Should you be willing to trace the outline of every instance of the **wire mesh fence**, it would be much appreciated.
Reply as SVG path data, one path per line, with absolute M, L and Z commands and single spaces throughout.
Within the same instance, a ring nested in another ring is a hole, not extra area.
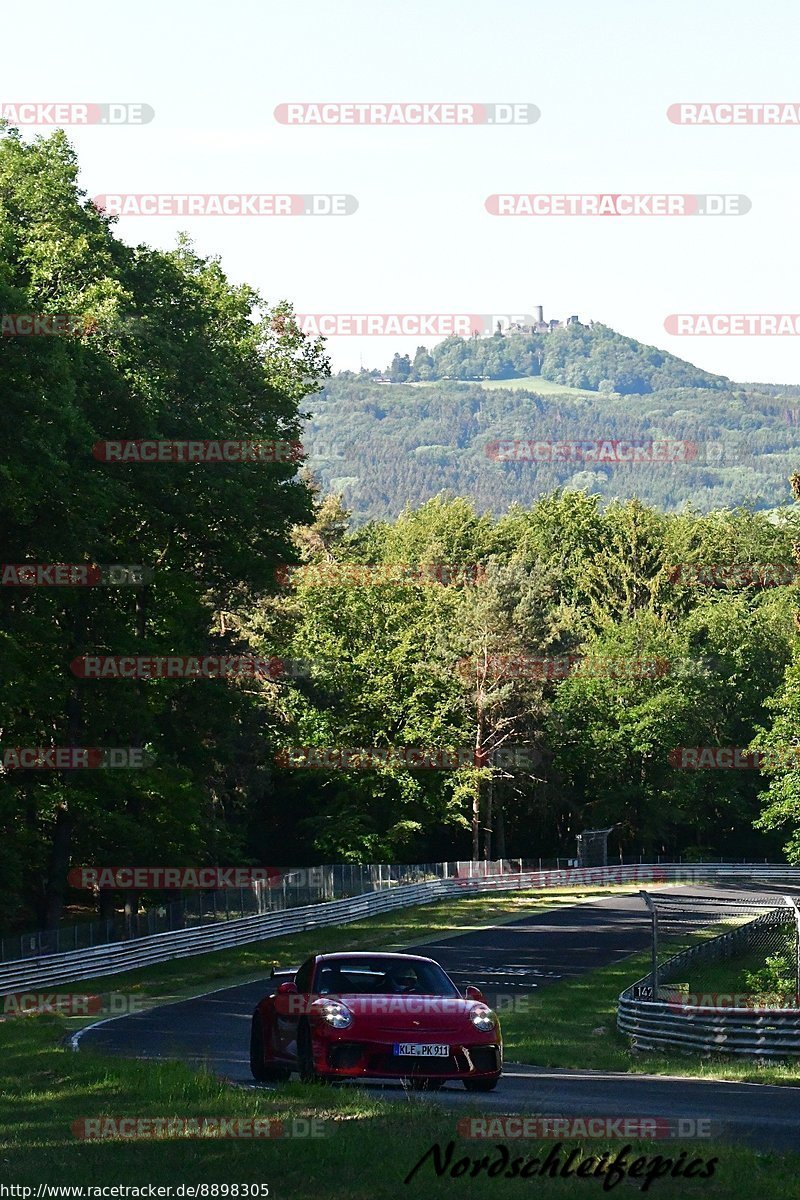
M 511 858 L 475 861 L 465 860 L 417 864 L 363 863 L 327 864 L 322 866 L 269 868 L 269 880 L 253 881 L 249 886 L 130 894 L 123 906 L 120 893 L 116 894 L 114 908 L 109 916 L 99 920 L 87 913 L 84 919 L 62 921 L 57 928 L 0 934 L 0 962 L 80 950 L 116 942 L 320 903 L 437 879 L 461 879 L 511 875 L 523 871 L 565 871 L 590 865 L 580 859 L 580 841 L 578 858 Z M 643 865 L 643 855 L 619 857 L 619 866 Z M 608 830 L 583 832 L 600 834 L 603 848 Z M 650 861 L 655 868 L 663 862 L 660 856 Z M 689 863 L 690 871 L 700 864 Z
M 64 923 L 55 928 L 0 936 L 0 962 L 91 948 L 104 944 L 272 912 L 359 895 L 438 878 L 469 878 L 506 874 L 543 867 L 543 859 L 502 859 L 485 861 L 460 861 L 418 864 L 332 864 L 310 867 L 288 867 L 270 870 L 270 877 L 244 886 L 134 896 L 123 906 L 116 906 L 109 917 Z M 544 867 L 567 865 L 568 859 L 544 860 Z
M 755 892 L 748 896 L 690 896 L 678 894 L 642 892 L 652 918 L 650 975 L 648 981 L 640 985 L 634 998 L 670 1001 L 690 1007 L 750 1007 L 768 1004 L 790 1007 L 800 1006 L 800 911 L 794 896 Z

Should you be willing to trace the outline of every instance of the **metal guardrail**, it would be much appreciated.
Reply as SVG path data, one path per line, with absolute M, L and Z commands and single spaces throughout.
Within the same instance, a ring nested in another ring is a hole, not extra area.
M 0 934 L 0 963 L 90 949 L 106 944 L 259 915 L 312 904 L 350 898 L 373 891 L 437 879 L 491 875 L 575 865 L 565 858 L 545 862 L 540 858 L 398 864 L 384 863 L 324 864 L 308 867 L 266 868 L 267 879 L 255 879 L 239 887 L 169 889 L 143 888 L 141 897 L 137 892 L 123 913 L 117 907 L 108 918 L 59 922 L 56 927 Z M 624 860 L 635 866 L 639 859 Z
M 387 911 L 470 893 L 622 883 L 696 882 L 748 878 L 766 882 L 773 873 L 785 884 L 787 872 L 800 886 L 800 870 L 765 866 L 660 864 L 656 866 L 630 866 L 516 872 L 498 876 L 439 879 L 367 893 L 351 898 L 310 905 L 183 930 L 178 930 L 67 953 L 28 958 L 0 964 L 0 995 L 87 979 L 103 977 L 175 959 L 199 955 L 295 933 L 358 920 Z
M 652 977 L 648 974 L 624 991 L 618 999 L 617 1026 L 621 1032 L 633 1038 L 636 1047 L 642 1049 L 664 1048 L 774 1058 L 800 1055 L 800 1008 L 715 1006 L 660 999 L 659 993 L 670 990 L 666 975 L 674 976 L 690 963 L 720 961 L 731 957 L 743 948 L 758 944 L 760 931 L 778 924 L 793 924 L 798 920 L 797 903 L 787 896 L 784 908 L 775 908 L 723 934 L 679 952 L 661 965 L 660 972 L 665 982 L 652 999 L 633 995 L 635 991 L 647 986 Z M 775 883 L 797 886 L 796 871 L 775 876 Z M 765 881 L 762 873 L 755 882 Z

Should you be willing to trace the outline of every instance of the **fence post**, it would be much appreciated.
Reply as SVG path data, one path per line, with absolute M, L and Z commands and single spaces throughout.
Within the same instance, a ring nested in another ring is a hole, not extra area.
M 641 889 L 639 893 L 650 911 L 652 919 L 651 969 L 651 979 L 652 999 L 655 1000 L 657 996 L 658 980 L 658 923 L 656 905 L 648 893 Z
M 800 906 L 797 899 L 793 896 L 785 896 L 784 898 L 791 906 L 795 921 L 795 1003 L 799 1002 L 797 998 L 800 994 Z

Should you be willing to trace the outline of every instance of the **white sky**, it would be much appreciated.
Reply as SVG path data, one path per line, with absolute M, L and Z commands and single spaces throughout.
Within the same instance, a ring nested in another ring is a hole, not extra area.
M 0 50 L 0 101 L 140 101 L 154 106 L 156 120 L 142 127 L 71 129 L 87 192 L 345 192 L 359 198 L 359 212 L 345 218 L 122 218 L 116 230 L 124 240 L 170 247 L 179 229 L 189 230 L 202 253 L 218 253 L 231 278 L 253 282 L 272 301 L 288 297 L 299 312 L 527 312 L 542 303 L 547 317 L 578 313 L 737 379 L 800 383 L 797 337 L 671 337 L 662 322 L 672 312 L 800 312 L 797 221 L 800 127 L 687 128 L 670 124 L 665 109 L 678 100 L 800 101 L 797 61 L 800 15 L 796 1 L 676 0 L 669 5 L 632 0 L 508 1 L 498 4 L 466 0 L 309 0 L 294 5 L 265 0 L 138 2 L 131 7 L 85 2 L 77 6 L 42 0 L 32 15 L 20 5 L 4 6 Z M 753 200 L 748 216 L 722 218 L 498 218 L 487 215 L 483 200 L 493 192 L 742 192 Z M 531 102 L 543 112 L 538 124 L 510 127 L 286 127 L 274 122 L 275 105 L 294 100 Z M 382 366 L 396 349 L 413 351 L 419 339 L 339 338 L 330 342 L 335 367 Z

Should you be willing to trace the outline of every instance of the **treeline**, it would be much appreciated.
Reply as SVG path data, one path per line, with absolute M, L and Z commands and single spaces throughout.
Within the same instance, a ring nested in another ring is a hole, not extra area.
M 774 856 L 785 838 L 753 831 L 769 780 L 756 770 L 693 770 L 674 766 L 679 747 L 793 744 L 797 732 L 796 585 L 766 587 L 757 572 L 716 573 L 712 586 L 696 586 L 697 573 L 674 570 L 686 563 L 787 564 L 772 577 L 785 580 L 794 573 L 799 518 L 791 509 L 779 523 L 749 512 L 667 516 L 633 501 L 600 509 L 594 497 L 558 492 L 496 520 L 480 515 L 464 500 L 439 498 L 397 519 L 348 532 L 336 500 L 325 499 L 305 540 L 312 569 L 293 578 L 289 600 L 296 618 L 291 652 L 315 664 L 312 689 L 297 695 L 285 747 L 477 747 L 481 766 L 457 771 L 408 770 L 392 765 L 366 770 L 302 766 L 283 775 L 280 788 L 295 816 L 294 844 L 300 854 L 313 842 L 325 859 L 426 860 L 471 853 L 525 856 L 564 854 L 582 828 L 617 825 L 626 854 Z M 768 824 L 797 826 L 796 770 L 781 759 L 768 804 Z M 438 564 L 441 572 L 432 582 L 366 576 L 362 564 Z M 444 563 L 463 568 L 442 583 Z
M 736 384 L 721 390 L 677 388 L 639 397 L 554 395 L 452 382 L 417 387 L 380 384 L 370 378 L 342 373 L 329 380 L 322 393 L 308 403 L 313 413 L 302 434 L 312 468 L 327 489 L 341 493 L 356 523 L 399 514 L 407 502 L 416 507 L 443 491 L 472 498 L 479 511 L 504 512 L 511 503 L 531 504 L 555 487 L 580 488 L 608 500 L 636 497 L 663 510 L 677 510 L 687 503 L 701 511 L 741 505 L 768 510 L 785 502 L 787 476 L 794 466 L 800 430 L 800 402 L 790 394 L 748 391 Z M 556 461 L 505 461 L 491 456 L 493 444 L 520 439 L 555 443 L 588 439 L 646 441 L 667 438 L 695 444 L 697 456 L 687 462 L 627 463 Z
M 407 383 L 447 379 L 467 381 L 487 379 L 494 380 L 531 376 L 581 389 L 620 394 L 643 394 L 681 387 L 722 389 L 729 383 L 726 379 L 698 368 L 664 351 L 621 335 L 598 321 L 588 326 L 576 323 L 559 327 L 547 333 L 498 332 L 488 337 L 463 338 L 453 335 L 431 348 L 419 346 L 414 356 L 396 354 L 386 372 L 392 382 Z
M 243 439 L 297 441 L 308 396 L 327 371 L 321 348 L 294 335 L 287 304 L 271 311 L 253 290 L 231 286 L 216 261 L 201 259 L 184 243 L 171 253 L 124 246 L 77 188 L 75 159 L 62 135 L 25 145 L 14 135 L 0 140 L 0 305 L 3 313 L 78 313 L 79 330 L 67 336 L 0 338 L 0 524 L 4 564 L 127 564 L 143 568 L 145 582 L 119 586 L 24 586 L 12 570 L 0 588 L 0 859 L 6 928 L 57 922 L 66 904 L 90 900 L 66 887 L 71 866 L 302 865 L 322 861 L 422 861 L 478 855 L 535 857 L 572 854 L 581 828 L 613 825 L 626 854 L 775 856 L 790 836 L 792 857 L 800 861 L 797 771 L 785 758 L 769 771 L 680 769 L 673 764 L 676 747 L 793 746 L 797 738 L 796 585 L 765 587 L 739 572 L 724 586 L 701 585 L 673 568 L 684 563 L 794 564 L 800 532 L 795 511 L 666 515 L 636 500 L 605 504 L 583 492 L 558 489 L 494 518 L 458 496 L 410 505 L 397 519 L 354 523 L 340 502 L 287 462 L 102 462 L 91 450 L 102 439 Z M 92 679 L 75 670 L 74 661 L 84 656 L 255 656 L 289 665 L 251 677 Z M 12 766 L 17 749 L 133 747 L 147 756 L 138 769 L 20 769 Z M 363 403 L 389 403 L 394 389 L 371 386 Z M 487 396 L 467 395 L 475 419 Z M 447 395 L 427 400 L 447 417 Z M 361 458 L 378 454 L 365 440 Z
M 26 145 L 13 131 L 0 140 L 0 311 L 5 314 L 67 314 L 67 336 L 0 336 L 0 544 L 4 564 L 130 564 L 153 579 L 144 586 L 15 586 L 12 571 L 0 587 L 0 745 L 9 763 L 16 748 L 145 748 L 154 764 L 140 770 L 0 770 L 0 865 L 6 921 L 54 923 L 62 912 L 68 867 L 74 863 L 237 861 L 251 850 L 263 796 L 275 787 L 263 743 L 279 729 L 274 682 L 179 684 L 170 680 L 106 681 L 78 678 L 70 665 L 80 656 L 274 652 L 277 632 L 248 620 L 258 599 L 275 587 L 275 565 L 292 555 L 289 527 L 311 516 L 309 493 L 292 463 L 102 462 L 92 452 L 103 439 L 299 439 L 298 401 L 326 367 L 318 346 L 293 336 L 253 290 L 229 284 L 219 266 L 181 244 L 172 254 L 125 246 L 79 189 L 75 156 L 61 133 Z

